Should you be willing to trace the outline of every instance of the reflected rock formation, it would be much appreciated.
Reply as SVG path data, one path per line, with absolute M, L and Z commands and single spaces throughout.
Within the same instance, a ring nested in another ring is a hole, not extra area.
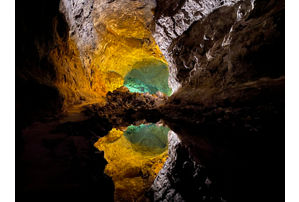
M 145 201 L 145 190 L 149 189 L 159 171 L 162 167 L 167 157 L 167 136 L 169 129 L 162 126 L 156 126 L 155 124 L 143 125 L 137 126 L 130 125 L 124 132 L 113 128 L 106 137 L 101 138 L 95 143 L 95 147 L 104 152 L 104 156 L 108 163 L 105 169 L 106 174 L 112 177 L 115 187 L 114 199 L 117 201 Z
M 59 201 L 168 201 L 247 202 L 284 201 L 284 95 L 285 91 L 284 60 L 284 28 L 285 12 L 283 0 L 87 0 L 32 0 L 19 2 L 16 11 L 16 161 L 17 195 L 21 200 L 38 201 L 42 200 Z

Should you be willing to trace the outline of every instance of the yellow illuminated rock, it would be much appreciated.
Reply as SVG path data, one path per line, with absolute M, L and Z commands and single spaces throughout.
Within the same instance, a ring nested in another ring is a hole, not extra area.
M 96 85 L 101 80 L 108 81 L 100 88 L 105 92 L 112 91 L 122 86 L 126 74 L 132 69 L 134 64 L 144 61 L 161 61 L 167 63 L 163 56 L 151 34 L 149 27 L 153 17 L 152 9 L 154 5 L 146 4 L 141 1 L 129 1 L 123 0 L 117 1 L 107 4 L 107 1 L 96 0 L 93 12 L 94 20 L 94 25 L 97 32 L 99 41 L 90 67 L 99 71 L 96 76 L 94 84 Z
M 154 180 L 156 176 L 162 167 L 167 157 L 167 149 L 163 152 L 158 153 L 155 151 L 143 149 L 145 148 L 136 150 L 136 146 L 127 140 L 124 136 L 122 131 L 114 128 L 110 131 L 108 135 L 101 138 L 98 141 L 95 145 L 98 149 L 104 151 L 104 156 L 108 163 L 105 169 L 105 173 L 112 177 L 115 185 L 115 201 L 145 201 L 144 195 L 146 190 L 150 187 Z
M 99 102 L 97 103 L 105 102 L 103 98 L 105 95 L 104 91 L 94 88 L 91 82 L 93 80 L 88 68 L 86 68 L 83 66 L 77 46 L 75 42 L 71 37 L 61 38 L 56 31 L 54 34 L 54 39 L 56 46 L 49 52 L 48 57 L 55 69 L 56 75 L 55 79 L 54 84 L 58 89 L 64 99 L 64 108 L 69 108 L 67 107 L 83 102 L 90 103 Z M 98 80 L 97 83 L 98 86 L 103 86 L 105 82 L 104 80 Z M 56 27 L 58 23 L 56 19 L 53 22 L 53 26 Z M 44 80 L 51 80 L 46 78 L 41 78 Z
M 105 103 L 105 96 L 108 91 L 112 91 L 124 85 L 124 77 L 134 68 L 140 67 L 141 68 L 149 64 L 167 63 L 152 36 L 149 28 L 152 22 L 154 5 L 140 1 L 118 0 L 108 4 L 107 1 L 95 0 L 92 12 L 93 20 L 93 25 L 97 34 L 97 40 L 94 47 L 84 47 L 85 53 L 81 56 L 76 43 L 76 39 L 70 34 L 66 37 L 61 37 L 58 33 L 54 33 L 54 40 L 56 45 L 47 56 L 53 64 L 56 72 L 55 85 L 63 96 L 64 100 L 64 108 L 84 102 L 89 103 Z M 53 26 L 58 26 L 54 19 Z M 47 78 L 42 78 L 42 80 L 47 80 Z M 51 83 L 50 77 L 48 82 Z

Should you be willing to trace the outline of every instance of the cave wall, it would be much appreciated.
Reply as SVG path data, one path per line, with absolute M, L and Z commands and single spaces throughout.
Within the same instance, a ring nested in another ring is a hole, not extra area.
M 66 122 L 74 117 L 64 120 L 58 117 L 63 110 L 67 110 L 70 106 L 91 100 L 97 100 L 101 99 L 90 86 L 90 78 L 81 60 L 81 56 L 76 43 L 69 33 L 69 26 L 64 16 L 59 10 L 60 0 L 54 0 L 44 1 L 32 0 L 30 1 L 18 1 L 16 6 L 16 109 L 16 200 L 40 201 L 75 201 L 90 200 L 96 198 L 106 201 L 113 201 L 113 194 L 114 186 L 111 178 L 104 174 L 104 169 L 107 162 L 104 158 L 103 154 L 93 147 L 95 141 L 94 134 L 105 135 L 111 128 L 105 119 L 99 119 L 84 121 L 86 117 L 79 117 L 76 123 Z
M 186 77 L 191 78 L 188 87 L 192 86 L 197 87 L 207 86 L 212 87 L 216 86 L 222 88 L 245 82 L 256 80 L 263 77 L 277 78 L 284 75 L 284 35 L 283 31 L 284 23 L 284 6 L 282 1 L 273 1 L 267 2 L 258 1 L 253 7 L 249 1 L 245 1 L 236 4 L 232 7 L 224 7 L 215 11 L 202 21 L 195 24 L 174 44 L 173 51 L 177 56 L 174 57 L 180 73 L 178 80 L 182 82 Z M 183 59 L 190 51 L 193 58 Z M 190 46 L 192 37 L 198 39 Z M 225 16 L 225 18 L 219 18 L 219 16 Z
M 20 1 L 16 8 L 17 15 L 16 28 L 16 54 L 17 58 L 16 63 L 16 105 L 18 113 L 17 119 L 20 117 L 19 123 L 43 118 L 55 115 L 65 109 L 74 104 L 78 104 L 87 100 L 99 100 L 100 96 L 92 90 L 90 83 L 90 76 L 82 62 L 76 41 L 69 35 L 69 27 L 63 14 L 59 12 L 59 1 L 44 1 L 42 2 L 33 0 L 26 3 Z
M 70 38 L 74 41 L 78 48 L 80 57 L 87 77 L 90 83 L 90 88 L 97 93 L 97 95 L 105 96 L 108 91 L 112 91 L 122 86 L 127 73 L 136 68 L 137 64 L 144 64 L 144 67 L 152 63 L 161 63 L 167 64 L 152 35 L 149 28 L 153 19 L 152 9 L 156 6 L 154 1 L 129 1 L 125 0 L 117 1 L 103 1 L 97 0 L 93 1 L 81 1 L 75 0 L 73 1 L 61 1 L 60 6 L 60 10 L 64 15 L 70 27 Z
M 161 0 L 158 0 L 155 12 L 154 22 L 152 26 L 153 36 L 165 57 L 169 65 L 170 73 L 169 84 L 174 92 L 181 86 L 181 81 L 177 79 L 177 75 L 182 74 L 178 71 L 180 64 L 176 64 L 174 60 L 176 52 L 172 48 L 173 44 L 176 44 L 176 40 L 195 22 L 203 18 L 212 12 L 216 9 L 220 7 L 227 6 L 231 6 L 235 4 L 239 0 L 215 0 L 211 1 L 207 0 L 202 0 L 198 1 L 192 0 L 169 0 L 165 1 Z M 189 58 L 191 58 L 194 60 L 193 56 Z M 189 67 L 183 66 L 185 67 L 189 69 Z
M 89 0 L 85 1 L 75 0 L 70 1 L 66 0 L 61 0 L 59 9 L 61 13 L 63 13 L 70 28 L 70 35 L 76 42 L 77 47 L 80 52 L 81 59 L 82 59 L 85 66 L 89 66 L 88 65 L 87 59 L 91 59 L 88 56 L 95 48 L 98 39 L 97 34 L 93 25 L 93 18 L 92 14 L 94 6 L 94 0 Z
M 284 74 L 284 60 L 281 59 L 284 51 L 284 31 L 282 31 L 284 26 L 284 1 L 272 1 L 268 2 L 262 1 L 196 1 L 178 1 L 173 2 L 169 1 L 158 1 L 155 13 L 155 22 L 153 30 L 153 35 L 160 48 L 169 64 L 170 72 L 169 84 L 176 91 L 180 86 L 184 86 L 184 82 L 189 83 L 194 86 L 211 85 L 227 85 L 256 79 L 265 76 L 276 78 Z M 277 51 L 271 51 L 275 48 Z
M 281 173 L 284 125 L 284 1 L 173 1 L 157 1 L 153 23 L 144 16 L 152 16 L 153 2 L 125 1 L 96 1 L 39 1 L 21 2 L 17 7 L 18 19 L 16 23 L 17 30 L 16 53 L 16 105 L 18 127 L 33 121 L 53 115 L 74 104 L 79 104 L 83 101 L 102 101 L 101 97 L 109 91 L 121 86 L 125 75 L 130 71 L 135 63 L 145 60 L 159 60 L 170 65 L 170 86 L 176 91 L 159 110 L 159 119 L 161 114 L 171 129 L 177 133 L 181 143 L 170 140 L 171 156 L 157 178 L 152 189 L 156 200 L 192 200 L 192 196 L 197 196 L 206 201 L 222 201 L 228 199 L 239 201 L 268 201 L 266 199 L 281 198 L 281 194 L 277 194 L 283 185 L 280 174 L 273 177 L 269 171 Z M 192 178 L 201 169 L 203 165 L 211 173 Z M 232 178 L 222 174 L 223 168 L 230 174 L 232 167 L 236 167 Z M 184 184 L 195 185 L 193 190 L 181 189 Z M 209 192 L 212 182 L 216 184 L 216 189 Z M 67 125 L 65 130 L 78 131 Z M 121 103 L 123 98 L 119 97 L 116 103 Z M 87 127 L 82 127 L 82 137 Z M 250 165 L 244 171 L 242 165 Z M 154 34 L 152 38 L 150 28 Z M 227 193 L 233 193 L 234 197 Z
M 143 2 L 121 1 L 117 2 L 91 1 L 48 1 L 40 2 L 33 0 L 26 3 L 20 2 L 17 7 L 17 30 L 16 53 L 17 57 L 16 66 L 16 72 L 17 110 L 23 112 L 18 115 L 23 120 L 37 120 L 43 117 L 51 116 L 78 104 L 95 102 L 104 103 L 106 93 L 123 85 L 124 77 L 133 67 L 135 63 L 159 62 L 166 63 L 148 28 L 147 28 L 152 20 L 152 9 L 154 5 L 150 2 Z
M 161 201 L 180 197 L 187 201 L 193 201 L 187 193 L 199 198 L 203 201 L 252 201 L 283 200 L 284 178 L 284 84 L 284 1 L 259 1 L 217 1 L 219 4 L 206 12 L 201 11 L 214 4 L 203 1 L 192 2 L 202 7 L 192 6 L 201 15 L 197 18 L 183 6 L 192 1 L 158 1 L 156 10 L 154 36 L 170 67 L 170 83 L 175 92 L 160 109 L 163 118 L 170 128 L 177 134 L 186 153 L 190 154 L 190 159 L 185 161 L 189 164 L 198 163 L 206 168 L 211 186 L 216 187 L 208 196 L 206 192 L 193 192 L 187 188 L 180 191 L 173 182 L 164 176 L 177 176 L 174 180 L 181 181 L 188 177 L 189 173 L 181 171 L 183 163 L 174 170 L 172 165 L 184 158 L 166 162 L 164 171 L 159 174 L 152 188 L 155 197 Z M 171 17 L 181 12 L 183 20 L 176 23 Z M 175 35 L 175 29 L 180 29 L 180 25 L 187 28 Z M 185 22 L 191 17 L 195 20 L 187 26 Z M 195 179 L 189 184 L 201 182 Z M 202 183 L 198 188 L 206 186 Z M 179 151 L 173 151 L 178 156 Z
M 193 200 L 202 201 L 210 201 L 211 199 L 217 201 L 221 201 L 221 197 L 223 197 L 222 193 L 217 192 L 215 187 L 208 175 L 208 173 L 205 167 L 199 163 L 193 160 L 193 158 L 188 149 L 181 141 L 178 137 L 177 134 L 172 131 L 168 132 L 168 157 L 163 167 L 159 173 L 147 194 L 151 201 L 195 201 Z
M 140 64 L 162 63 L 167 64 L 164 57 L 151 34 L 150 28 L 153 18 L 152 10 L 155 6 L 154 1 L 81 1 L 77 0 L 71 1 L 51 1 L 39 2 L 32 0 L 26 4 L 21 2 L 18 6 L 17 37 L 16 48 L 17 52 L 16 71 L 17 109 L 21 111 L 20 116 L 25 116 L 24 120 L 35 119 L 54 115 L 62 111 L 66 111 L 74 105 L 85 103 L 104 103 L 106 93 L 122 86 L 127 73 Z
M 47 57 L 40 58 L 39 47 L 45 47 L 44 55 L 48 54 L 49 46 L 53 45 L 53 40 L 50 32 L 53 31 L 52 20 L 57 14 L 58 4 L 60 2 L 52 3 L 43 3 L 36 1 L 32 1 L 27 3 L 20 2 L 16 9 L 16 13 L 19 13 L 16 23 L 16 93 L 16 111 L 20 112 L 16 115 L 17 123 L 22 124 L 30 119 L 43 116 L 45 114 L 61 110 L 63 103 L 63 99 L 58 90 L 54 87 L 53 83 L 56 78 L 56 73 L 52 64 L 48 62 Z M 40 113 L 40 109 L 44 109 L 44 111 Z M 18 122 L 18 117 L 21 120 Z
M 146 63 L 150 62 L 154 63 L 161 62 L 166 63 L 166 62 L 154 39 L 151 34 L 149 27 L 153 17 L 152 10 L 154 7 L 153 1 L 129 1 L 125 0 L 113 1 L 107 1 L 95 0 L 92 14 L 94 27 L 98 36 L 98 40 L 91 64 L 91 68 L 98 69 L 99 73 L 95 73 L 94 80 L 102 80 L 104 84 L 98 87 L 106 92 L 115 90 L 117 88 L 122 86 L 127 73 L 131 71 L 136 63 Z

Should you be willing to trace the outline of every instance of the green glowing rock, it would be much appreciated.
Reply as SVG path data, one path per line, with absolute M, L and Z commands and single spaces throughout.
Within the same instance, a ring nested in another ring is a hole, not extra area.
M 167 95 L 171 95 L 172 90 L 169 88 L 168 83 L 168 79 L 169 75 L 168 68 L 166 64 L 159 61 L 148 61 L 146 62 L 141 62 L 137 63 L 134 65 L 132 70 L 125 76 L 124 85 L 125 86 L 131 91 L 129 92 L 137 92 L 142 93 L 149 92 L 150 94 L 154 94 L 158 91 L 159 91 Z
M 125 132 L 124 131 L 124 136 L 130 141 L 136 150 L 140 150 L 142 151 L 147 150 L 153 152 L 155 151 L 159 153 L 164 151 L 167 149 L 168 141 L 168 136 L 169 128 L 161 126 L 158 126 L 154 124 L 146 125 L 143 124 L 139 126 L 132 126 L 134 125 L 129 126 Z

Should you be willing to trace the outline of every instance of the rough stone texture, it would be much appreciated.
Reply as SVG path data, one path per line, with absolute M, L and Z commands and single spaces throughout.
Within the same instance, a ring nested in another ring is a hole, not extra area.
M 83 67 L 89 82 L 90 88 L 103 96 L 109 91 L 112 91 L 122 86 L 126 75 L 138 63 L 144 63 L 144 67 L 149 62 L 155 63 L 159 61 L 165 63 L 165 60 L 154 40 L 149 29 L 153 17 L 152 10 L 156 3 L 151 0 L 134 1 L 126 0 L 113 1 L 91 0 L 87 1 L 75 0 L 63 0 L 60 4 L 60 10 L 65 16 L 70 28 L 69 34 L 71 39 L 73 40 L 78 48 Z
M 18 58 L 16 61 L 16 80 L 17 102 L 17 109 L 25 113 L 20 113 L 21 116 L 28 116 L 24 120 L 36 119 L 55 114 L 62 110 L 74 104 L 79 104 L 83 101 L 94 100 L 99 100 L 101 96 L 99 92 L 95 93 L 90 84 L 90 76 L 84 67 L 80 58 L 80 54 L 74 41 L 69 36 L 69 27 L 64 17 L 59 11 L 59 1 L 50 1 L 40 2 L 33 0 L 26 3 L 20 3 L 17 8 L 18 12 L 16 48 L 16 54 Z
M 160 120 L 160 116 L 157 109 L 161 104 L 165 102 L 167 98 L 164 94 L 158 92 L 157 94 L 151 95 L 148 93 L 143 94 L 141 93 L 134 93 L 130 92 L 126 87 L 122 87 L 111 92 L 108 92 L 106 98 L 106 104 L 104 105 L 95 104 L 86 106 L 86 113 L 97 113 L 101 117 L 108 119 L 114 126 L 126 126 L 132 123 L 140 124 L 147 121 L 150 122 L 156 122 Z
M 113 201 L 113 181 L 103 173 L 106 162 L 102 155 L 91 145 L 98 139 L 93 137 L 95 133 L 105 135 L 112 128 L 104 119 L 94 119 L 81 123 L 82 115 L 75 114 L 61 119 L 62 111 L 71 105 L 86 102 L 92 93 L 87 73 L 83 67 L 77 47 L 68 34 L 69 28 L 64 17 L 59 11 L 59 0 L 42 1 L 33 0 L 29 1 L 19 1 L 16 7 L 16 90 L 16 194 L 17 200 L 40 201 L 79 201 L 100 198 L 106 201 Z M 60 127 L 60 131 L 52 131 L 67 120 L 73 120 L 75 116 L 79 123 L 73 124 L 69 123 Z
M 167 178 L 170 177 L 170 173 L 173 168 L 177 158 L 177 153 L 176 149 L 180 143 L 180 141 L 177 136 L 176 134 L 171 131 L 168 134 L 168 157 L 163 167 L 160 171 L 153 184 L 149 193 L 149 195 L 152 194 L 151 198 L 155 201 L 158 201 L 163 199 L 163 195 L 166 195 L 166 191 L 167 191 L 171 188 L 171 184 L 170 179 Z M 172 193 L 172 197 L 174 197 L 175 193 Z M 168 199 L 170 198 L 169 196 Z
M 228 6 L 234 5 L 239 0 L 178 0 L 169 0 L 165 1 L 161 0 L 157 0 L 157 6 L 155 12 L 154 24 L 153 29 L 153 36 L 165 57 L 169 65 L 170 73 L 169 84 L 174 92 L 181 86 L 181 82 L 177 80 L 177 69 L 179 66 L 173 60 L 173 56 L 174 52 L 172 51 L 171 46 L 176 40 L 179 37 L 195 22 L 201 19 L 209 14 L 219 7 Z
M 111 124 L 104 119 L 98 118 L 95 113 L 90 115 L 88 120 L 82 120 L 82 116 L 86 118 L 84 114 L 77 113 L 77 109 L 73 111 L 72 105 L 80 105 L 84 103 L 96 102 L 101 103 L 101 98 L 107 91 L 104 84 L 114 82 L 112 76 L 114 72 L 109 72 L 107 80 L 99 75 L 96 68 L 89 67 L 89 55 L 85 58 L 85 49 L 92 48 L 96 39 L 91 23 L 93 8 L 93 1 L 65 1 L 51 0 L 43 1 L 33 0 L 19 2 L 16 9 L 17 17 L 16 24 L 17 30 L 16 53 L 17 57 L 16 64 L 16 145 L 17 149 L 16 156 L 17 161 L 16 174 L 18 180 L 16 189 L 17 197 L 24 200 L 37 201 L 43 200 L 48 201 L 81 201 L 95 199 L 106 201 L 111 201 L 113 196 L 113 184 L 110 178 L 103 174 L 104 167 L 106 163 L 102 155 L 93 150 L 93 143 L 101 136 L 106 135 Z M 156 50 L 150 49 L 146 54 L 150 59 L 161 58 L 161 53 L 153 57 L 151 53 L 160 52 L 153 40 L 133 40 L 123 37 L 133 49 L 137 46 L 139 52 L 151 42 Z M 147 37 L 151 37 L 149 30 L 145 30 L 142 23 L 141 29 L 147 33 Z M 62 118 L 64 109 L 67 116 Z M 64 15 L 59 12 L 59 5 L 61 11 Z
M 152 11 L 154 5 L 154 1 L 150 0 L 131 1 L 127 0 L 110 1 L 94 0 L 94 8 L 92 12 L 93 18 L 93 24 L 98 36 L 97 46 L 91 64 L 91 68 L 100 72 L 94 71 L 93 78 L 93 85 L 97 85 L 98 90 L 104 90 L 105 92 L 112 91 L 122 86 L 126 75 L 139 63 L 140 68 L 140 64 L 149 65 L 149 63 L 154 63 L 161 62 L 166 63 L 164 58 L 150 32 L 149 25 L 152 21 L 153 16 Z M 99 81 L 103 81 L 98 85 Z
M 204 165 L 212 182 L 216 184 L 211 198 L 202 199 L 202 201 L 256 201 L 283 200 L 284 142 L 284 1 L 264 1 L 241 1 L 229 6 L 220 7 L 191 25 L 183 34 L 172 41 L 167 50 L 175 67 L 172 77 L 182 85 L 167 101 L 165 105 L 160 108 L 160 112 L 168 126 L 177 133 L 183 144 L 187 148 L 194 161 Z M 163 198 L 158 200 L 174 200 L 174 194 L 178 191 L 173 186 L 164 191 L 158 190 L 157 194 Z M 189 176 L 187 172 L 177 179 L 178 181 Z M 202 198 L 202 193 L 193 193 L 195 198 Z M 177 170 L 168 171 L 172 176 Z M 168 196 L 160 194 L 169 192 Z M 191 199 L 187 201 L 195 201 Z
M 82 61 L 84 61 L 85 66 L 88 67 L 88 59 L 90 59 L 92 51 L 96 48 L 98 37 L 97 39 L 97 34 L 94 28 L 93 21 L 92 13 L 94 5 L 94 0 L 89 0 L 85 1 L 79 0 L 61 0 L 60 3 L 60 11 L 65 15 L 67 22 L 70 27 L 69 33 L 71 37 L 73 37 L 80 52 Z
M 52 21 L 56 16 L 61 23 L 61 26 L 64 30 L 65 26 L 61 20 L 62 16 L 57 17 L 58 1 L 51 3 L 45 3 L 43 4 L 36 1 L 32 1 L 27 3 L 20 3 L 22 4 L 15 8 L 18 13 L 18 20 L 16 20 L 16 78 L 16 111 L 18 111 L 16 118 L 17 122 L 17 126 L 23 126 L 29 123 L 34 119 L 37 119 L 58 113 L 61 110 L 64 100 L 58 90 L 53 84 L 56 78 L 56 73 L 52 64 L 43 55 L 49 54 L 49 46 L 52 46 L 53 42 L 53 37 L 50 35 L 53 30 Z
M 184 146 L 176 134 L 171 130 L 168 135 L 169 145 L 168 158 L 163 167 L 160 171 L 151 188 L 148 194 L 152 201 L 214 201 L 225 201 L 219 192 L 215 192 L 215 188 L 214 183 L 210 180 L 208 176 L 207 169 L 198 162 L 194 161 L 187 147 Z
M 146 8 L 149 15 L 153 4 L 144 5 L 138 1 L 128 1 L 126 5 L 139 5 L 129 8 L 123 13 L 117 1 L 97 1 L 93 5 L 98 7 L 92 9 L 92 1 L 75 1 L 64 7 L 79 15 L 78 20 L 86 26 L 82 27 L 73 22 L 77 15 L 68 15 L 68 21 L 74 34 L 73 39 L 69 34 L 69 27 L 64 18 L 58 11 L 59 1 L 25 1 L 18 6 L 17 35 L 16 89 L 17 133 L 17 169 L 16 174 L 23 182 L 17 186 L 17 196 L 38 201 L 42 198 L 57 200 L 58 193 L 64 193 L 64 197 L 71 201 L 70 197 L 78 200 L 77 196 L 87 196 L 91 198 L 111 197 L 113 188 L 110 180 L 103 174 L 104 160 L 89 147 L 113 125 L 126 125 L 130 123 L 156 122 L 162 117 L 167 125 L 179 136 L 181 142 L 174 141 L 174 137 L 170 137 L 171 156 L 156 180 L 150 195 L 157 201 L 195 201 L 259 201 L 272 201 L 283 200 L 283 196 L 284 102 L 284 2 L 271 0 L 249 1 L 191 1 L 179 0 L 158 1 L 155 15 L 154 36 L 170 65 L 171 78 L 170 82 L 176 93 L 167 100 L 162 96 L 153 96 L 129 93 L 128 91 L 117 91 L 107 94 L 107 105 L 102 108 L 103 102 L 97 106 L 88 107 L 82 120 L 83 114 L 73 115 L 69 109 L 69 116 L 59 119 L 55 115 L 61 112 L 62 107 L 89 101 L 106 94 L 107 89 L 114 89 L 122 84 L 120 78 L 124 77 L 131 67 L 125 69 L 115 64 L 131 65 L 144 56 L 164 61 L 145 25 L 150 26 L 151 19 L 138 19 L 131 28 L 133 17 Z M 100 63 L 101 57 L 94 60 L 91 69 L 82 63 L 79 41 L 93 44 L 94 33 L 90 26 L 93 15 L 110 18 L 109 25 L 104 17 L 101 21 L 93 20 L 98 35 L 103 30 L 104 42 L 97 49 L 97 54 L 107 59 L 106 63 Z M 108 63 L 112 68 L 107 68 L 102 75 L 95 70 L 106 67 Z M 110 16 L 99 12 L 111 8 Z M 34 120 L 47 121 L 44 123 L 38 122 L 26 128 Z M 138 54 L 145 46 L 147 48 L 141 58 Z M 120 55 L 129 56 L 126 61 L 114 54 Z M 108 58 L 104 51 L 109 51 Z M 121 53 L 119 47 L 123 48 Z
M 244 1 L 238 3 L 231 7 L 223 7 L 216 10 L 208 16 L 192 25 L 188 31 L 181 36 L 172 44 L 171 49 L 173 59 L 178 73 L 177 79 L 184 87 L 184 82 L 187 84 L 185 88 L 196 87 L 224 87 L 234 85 L 243 82 L 252 81 L 262 77 L 266 77 L 277 78 L 284 74 L 284 63 L 283 59 L 284 43 L 283 39 L 284 35 L 283 29 L 284 23 L 284 9 L 283 2 L 279 1 L 276 2 L 272 1 L 266 3 L 262 1 L 258 1 L 253 9 L 250 1 Z
M 176 98 L 161 108 L 161 113 L 166 124 L 177 133 L 182 145 L 180 152 L 188 153 L 192 161 L 204 167 L 198 175 L 202 178 L 207 178 L 212 182 L 210 191 L 191 190 L 206 186 L 202 183 L 198 183 L 195 177 L 189 177 L 191 171 L 180 171 L 180 167 L 172 168 L 171 163 L 176 164 L 187 161 L 187 157 L 177 155 L 176 159 L 167 161 L 163 169 L 158 176 L 152 190 L 154 197 L 153 201 L 175 201 L 174 193 L 178 193 L 186 201 L 214 201 L 250 201 L 283 200 L 284 163 L 284 78 L 274 79 L 263 79 L 259 81 L 247 83 L 237 88 L 231 88 L 223 90 L 215 89 L 206 89 L 206 91 L 194 90 L 185 91 L 181 98 Z M 184 189 L 180 190 L 175 184 L 168 180 L 170 175 L 174 181 L 188 181 L 183 184 Z M 170 151 L 177 152 L 177 148 L 173 149 L 171 145 L 177 145 L 170 142 Z M 185 97 L 192 96 L 192 103 Z M 169 177 L 165 179 L 165 175 Z

